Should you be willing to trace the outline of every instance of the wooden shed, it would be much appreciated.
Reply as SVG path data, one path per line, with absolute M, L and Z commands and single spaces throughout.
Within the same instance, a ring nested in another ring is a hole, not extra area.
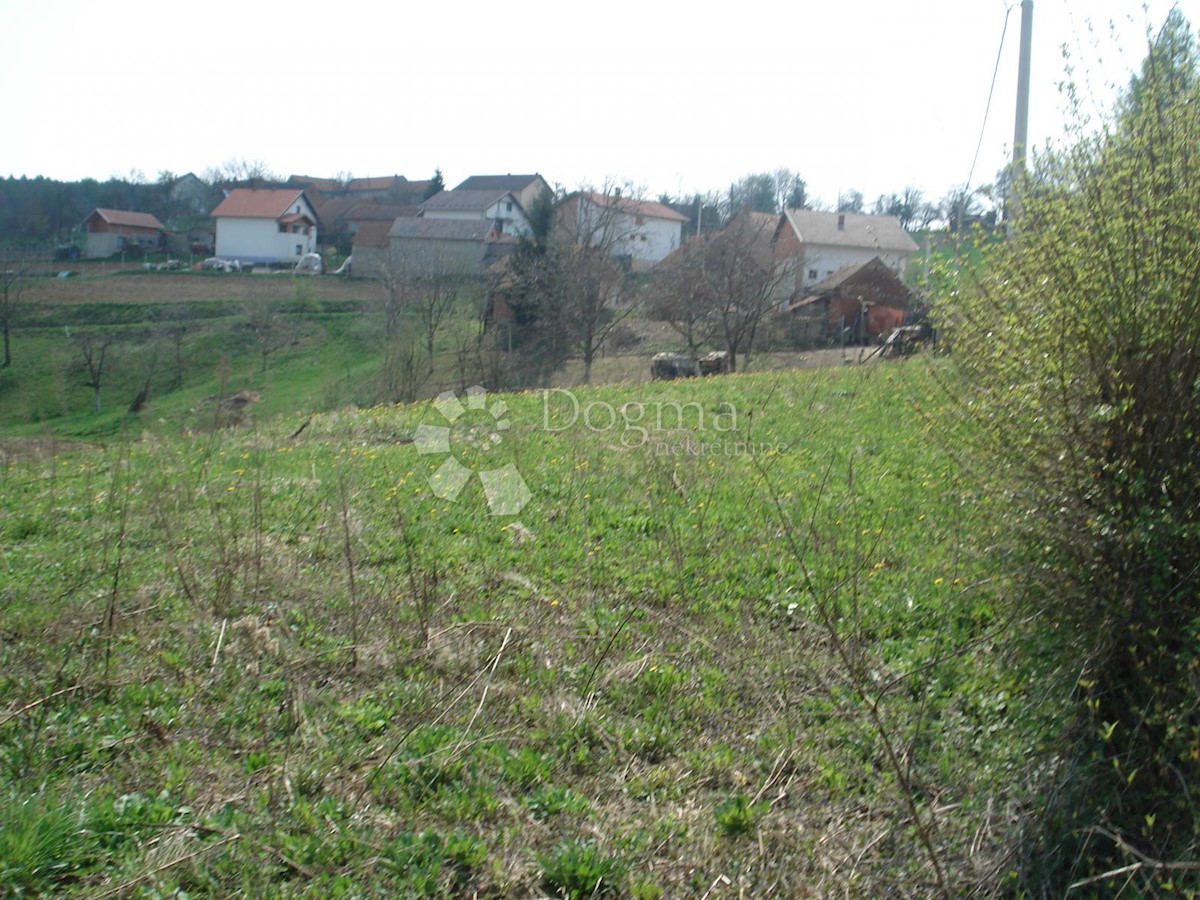
M 84 222 L 87 233 L 86 256 L 90 258 L 108 257 L 133 247 L 144 251 L 158 249 L 165 242 L 165 229 L 161 222 L 152 214 L 132 211 L 96 208 Z
M 787 312 L 800 322 L 809 324 L 814 337 L 825 340 L 865 343 L 884 338 L 903 323 L 911 295 L 910 290 L 888 265 L 876 257 L 870 260 L 845 266 L 809 289 L 804 297 L 787 306 Z

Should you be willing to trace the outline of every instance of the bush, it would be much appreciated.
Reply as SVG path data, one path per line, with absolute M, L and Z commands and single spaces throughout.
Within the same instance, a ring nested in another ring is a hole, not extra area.
M 1025 858 L 1023 874 L 1028 890 L 1058 894 L 1067 885 L 1131 863 L 1142 864 L 1147 887 L 1167 870 L 1151 864 L 1193 856 L 1200 823 L 1187 786 L 1200 783 L 1200 712 L 1195 681 L 1200 669 L 1200 271 L 1200 59 L 1187 22 L 1174 10 L 1106 129 L 1081 138 L 1068 152 L 1044 159 L 1041 175 L 1022 188 L 1023 213 L 1010 240 L 992 249 L 981 269 L 966 278 L 943 316 L 965 384 L 962 409 L 984 426 L 983 469 L 1008 502 L 1010 531 L 1018 537 L 1029 610 L 1057 632 L 1064 672 L 1081 673 L 1072 688 L 1069 750 L 1062 755 L 1039 835 Z

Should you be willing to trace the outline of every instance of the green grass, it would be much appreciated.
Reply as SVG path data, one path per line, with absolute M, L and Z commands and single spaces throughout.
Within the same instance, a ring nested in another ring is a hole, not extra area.
M 444 453 L 419 453 L 418 427 L 448 424 L 432 403 L 319 411 L 295 438 L 308 412 L 258 417 L 248 426 L 188 437 L 171 430 L 7 463 L 0 479 L 0 781 L 21 806 L 30 860 L 0 887 L 82 896 L 125 885 L 148 893 L 437 896 L 590 895 L 595 888 L 648 896 L 700 896 L 723 877 L 750 895 L 929 893 L 937 876 L 921 832 L 932 833 L 941 875 L 956 893 L 1005 871 L 1009 833 L 996 812 L 1027 801 L 1028 764 L 1053 733 L 1039 671 L 1011 660 L 1004 586 L 994 562 L 967 549 L 991 542 L 991 507 L 954 464 L 937 381 L 918 360 L 892 365 L 582 389 L 567 394 L 506 394 L 500 415 L 469 408 L 455 423 L 453 455 L 477 471 L 515 465 L 531 495 L 517 515 L 493 515 L 477 477 L 451 499 L 435 491 Z M 85 818 L 97 796 L 158 798 L 162 812 L 136 821 L 111 816 L 102 852 L 64 839 L 58 797 Z M 306 386 L 282 357 L 267 370 L 297 409 L 331 377 L 355 379 L 357 354 L 334 351 Z M 88 857 L 70 876 L 52 861 Z

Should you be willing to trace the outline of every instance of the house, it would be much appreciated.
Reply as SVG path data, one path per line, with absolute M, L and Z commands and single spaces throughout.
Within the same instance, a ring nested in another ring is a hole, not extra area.
M 779 216 L 774 238 L 777 259 L 790 267 L 786 280 L 793 298 L 805 296 L 813 286 L 848 266 L 877 258 L 897 276 L 902 277 L 905 271 L 908 257 L 919 248 L 895 217 L 788 209 Z
M 219 258 L 251 263 L 294 264 L 303 254 L 317 252 L 318 217 L 305 192 L 294 188 L 274 189 L 237 188 L 231 191 L 211 213 L 215 224 L 215 255 Z
M 161 222 L 152 214 L 132 211 L 97 208 L 87 218 L 84 223 L 87 232 L 85 255 L 90 258 L 106 257 L 135 248 L 142 251 L 159 249 L 165 241 L 166 232 Z
M 486 189 L 457 189 L 450 191 L 442 191 L 425 201 L 421 206 L 418 215 L 427 219 L 474 221 L 485 221 L 494 224 L 498 233 L 518 237 L 529 233 L 530 227 L 522 205 L 511 192 Z
M 427 180 L 411 181 L 401 175 L 355 178 L 332 178 L 301 175 L 291 175 L 287 184 L 306 190 L 313 201 L 319 206 L 321 201 L 314 195 L 318 193 L 330 198 L 354 198 L 358 201 L 373 200 L 390 204 L 416 205 L 421 202 L 431 182 Z
M 549 185 L 540 174 L 524 175 L 508 175 L 471 176 L 453 189 L 456 190 L 486 190 L 512 193 L 523 209 L 527 211 L 538 196 L 545 191 L 552 191 Z
M 788 305 L 787 312 L 793 316 L 792 331 L 801 343 L 824 341 L 864 343 L 886 337 L 896 328 L 903 324 L 911 293 L 890 265 L 877 256 L 864 262 L 851 263 L 809 288 L 803 297 Z
M 169 190 L 169 199 L 175 214 L 187 216 L 204 216 L 211 207 L 214 191 L 213 187 L 203 181 L 193 173 L 189 172 L 175 179 L 171 184 Z
M 591 246 L 603 248 L 608 254 L 627 263 L 633 271 L 646 271 L 665 258 L 681 245 L 683 224 L 687 221 L 686 217 L 661 203 L 624 197 L 618 189 L 610 193 L 574 192 L 560 202 L 557 209 L 557 226 L 564 239 Z
M 388 224 L 381 222 L 363 222 L 355 236 L 352 251 L 355 275 L 374 277 L 390 272 L 421 276 L 464 275 L 480 274 L 498 259 L 512 252 L 517 244 L 517 237 L 500 232 L 495 223 L 480 218 L 468 219 L 401 217 Z

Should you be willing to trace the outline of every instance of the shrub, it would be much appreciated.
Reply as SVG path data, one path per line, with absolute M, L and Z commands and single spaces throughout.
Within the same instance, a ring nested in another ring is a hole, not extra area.
M 965 279 L 944 318 L 966 386 L 962 408 L 984 428 L 983 468 L 996 491 L 1005 496 L 1027 589 L 1024 602 L 1057 636 L 1063 670 L 1081 674 L 1072 688 L 1071 738 L 1036 841 L 1022 869 L 1028 890 L 1050 893 L 1125 864 L 1191 857 L 1200 820 L 1184 786 L 1200 783 L 1200 712 L 1195 687 L 1200 619 L 1200 254 L 1200 57 L 1187 22 L 1173 10 L 1106 129 L 1081 137 L 1067 152 L 1044 158 L 1040 176 L 1021 188 L 1023 209 L 1014 237 L 992 249 L 982 269 Z

